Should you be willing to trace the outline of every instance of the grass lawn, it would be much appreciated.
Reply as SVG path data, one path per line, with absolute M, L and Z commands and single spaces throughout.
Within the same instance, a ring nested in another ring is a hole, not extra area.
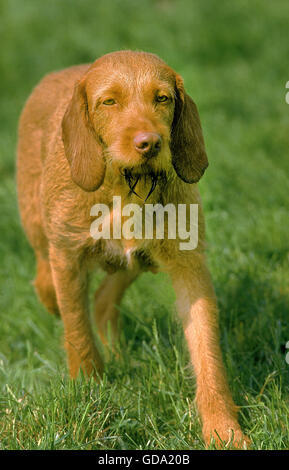
M 0 116 L 0 414 L 0 449 L 204 449 L 200 424 L 194 404 L 194 382 L 182 331 L 174 310 L 174 294 L 169 280 L 163 275 L 144 274 L 127 292 L 121 307 L 122 330 L 119 346 L 119 360 L 108 356 L 103 381 L 99 384 L 79 378 L 76 382 L 69 381 L 62 341 L 62 322 L 48 314 L 37 299 L 31 281 L 34 277 L 34 256 L 21 228 L 18 215 L 15 185 L 15 148 L 19 113 L 32 88 L 45 73 L 77 63 L 90 61 L 107 52 L 124 48 L 139 49 L 157 53 L 184 77 L 187 90 L 198 104 L 204 131 L 210 165 L 200 185 L 207 222 L 208 258 L 219 301 L 222 349 L 234 399 L 240 406 L 240 423 L 253 442 L 253 449 L 289 449 L 289 365 L 285 360 L 289 329 L 288 144 L 289 106 L 285 101 L 289 51 L 288 30 L 289 2 L 195 0 L 113 0 L 50 0 L 46 2 L 35 0 L 0 0 L 0 85 L 1 93 Z M 103 274 L 98 273 L 94 282 L 95 288 Z

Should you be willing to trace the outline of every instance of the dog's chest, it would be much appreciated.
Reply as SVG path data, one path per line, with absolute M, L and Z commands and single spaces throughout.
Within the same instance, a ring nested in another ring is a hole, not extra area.
M 153 261 L 152 251 L 153 239 L 146 239 L 144 231 L 145 223 L 145 213 L 142 205 L 137 204 L 133 197 L 128 201 L 121 198 L 121 196 L 113 196 L 112 203 L 107 204 L 94 204 L 89 214 L 96 219 L 93 219 L 90 226 L 90 235 L 88 240 L 90 256 L 92 263 L 97 263 L 104 269 L 109 272 L 113 272 L 122 269 L 136 269 L 138 266 L 145 270 L 155 270 L 157 264 Z
M 131 270 L 140 269 L 145 271 L 150 270 L 156 273 L 157 269 L 157 264 L 153 259 L 150 252 L 150 248 L 147 242 L 136 240 L 125 240 L 101 239 L 94 242 L 93 246 L 90 249 L 90 258 L 93 266 L 98 265 L 104 270 L 110 274 L 119 270 L 127 269 Z

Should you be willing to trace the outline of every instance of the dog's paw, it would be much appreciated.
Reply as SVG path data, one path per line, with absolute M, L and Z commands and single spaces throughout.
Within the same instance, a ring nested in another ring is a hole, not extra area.
M 223 424 L 216 426 L 208 426 L 204 427 L 203 432 L 204 437 L 207 447 L 214 447 L 218 449 L 232 449 L 247 450 L 251 447 L 251 442 L 249 438 L 244 434 L 238 424 L 236 425 L 228 424 L 227 426 Z

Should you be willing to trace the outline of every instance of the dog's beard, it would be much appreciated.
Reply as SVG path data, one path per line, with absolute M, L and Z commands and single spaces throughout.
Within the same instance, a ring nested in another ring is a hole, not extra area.
M 164 173 L 160 172 L 156 173 L 155 171 L 151 171 L 143 173 L 139 172 L 135 172 L 131 169 L 126 168 L 122 170 L 121 169 L 121 173 L 124 177 L 125 181 L 129 188 L 130 192 L 141 198 L 137 193 L 135 189 L 140 179 L 142 178 L 146 180 L 149 179 L 151 183 L 150 189 L 144 201 L 146 202 L 147 200 L 154 191 L 156 187 L 159 180 L 164 178 Z

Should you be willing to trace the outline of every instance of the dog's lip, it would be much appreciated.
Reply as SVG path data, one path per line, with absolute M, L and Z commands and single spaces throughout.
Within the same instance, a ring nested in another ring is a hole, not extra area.
M 129 174 L 133 181 L 139 181 L 137 182 L 143 181 L 145 182 L 149 180 L 154 179 L 162 180 L 165 178 L 165 174 L 166 175 L 164 171 L 149 170 L 145 171 L 133 171 L 132 172 L 130 168 L 124 169 L 126 170 L 121 171 L 121 175 L 124 177 L 126 173 Z
M 123 174 L 127 171 L 128 172 L 134 177 L 141 176 L 148 176 L 155 175 L 157 176 L 165 172 L 163 171 L 165 170 L 158 169 L 156 168 L 148 162 L 146 162 L 138 165 L 134 165 L 130 166 L 122 167 L 120 171 L 122 175 Z

